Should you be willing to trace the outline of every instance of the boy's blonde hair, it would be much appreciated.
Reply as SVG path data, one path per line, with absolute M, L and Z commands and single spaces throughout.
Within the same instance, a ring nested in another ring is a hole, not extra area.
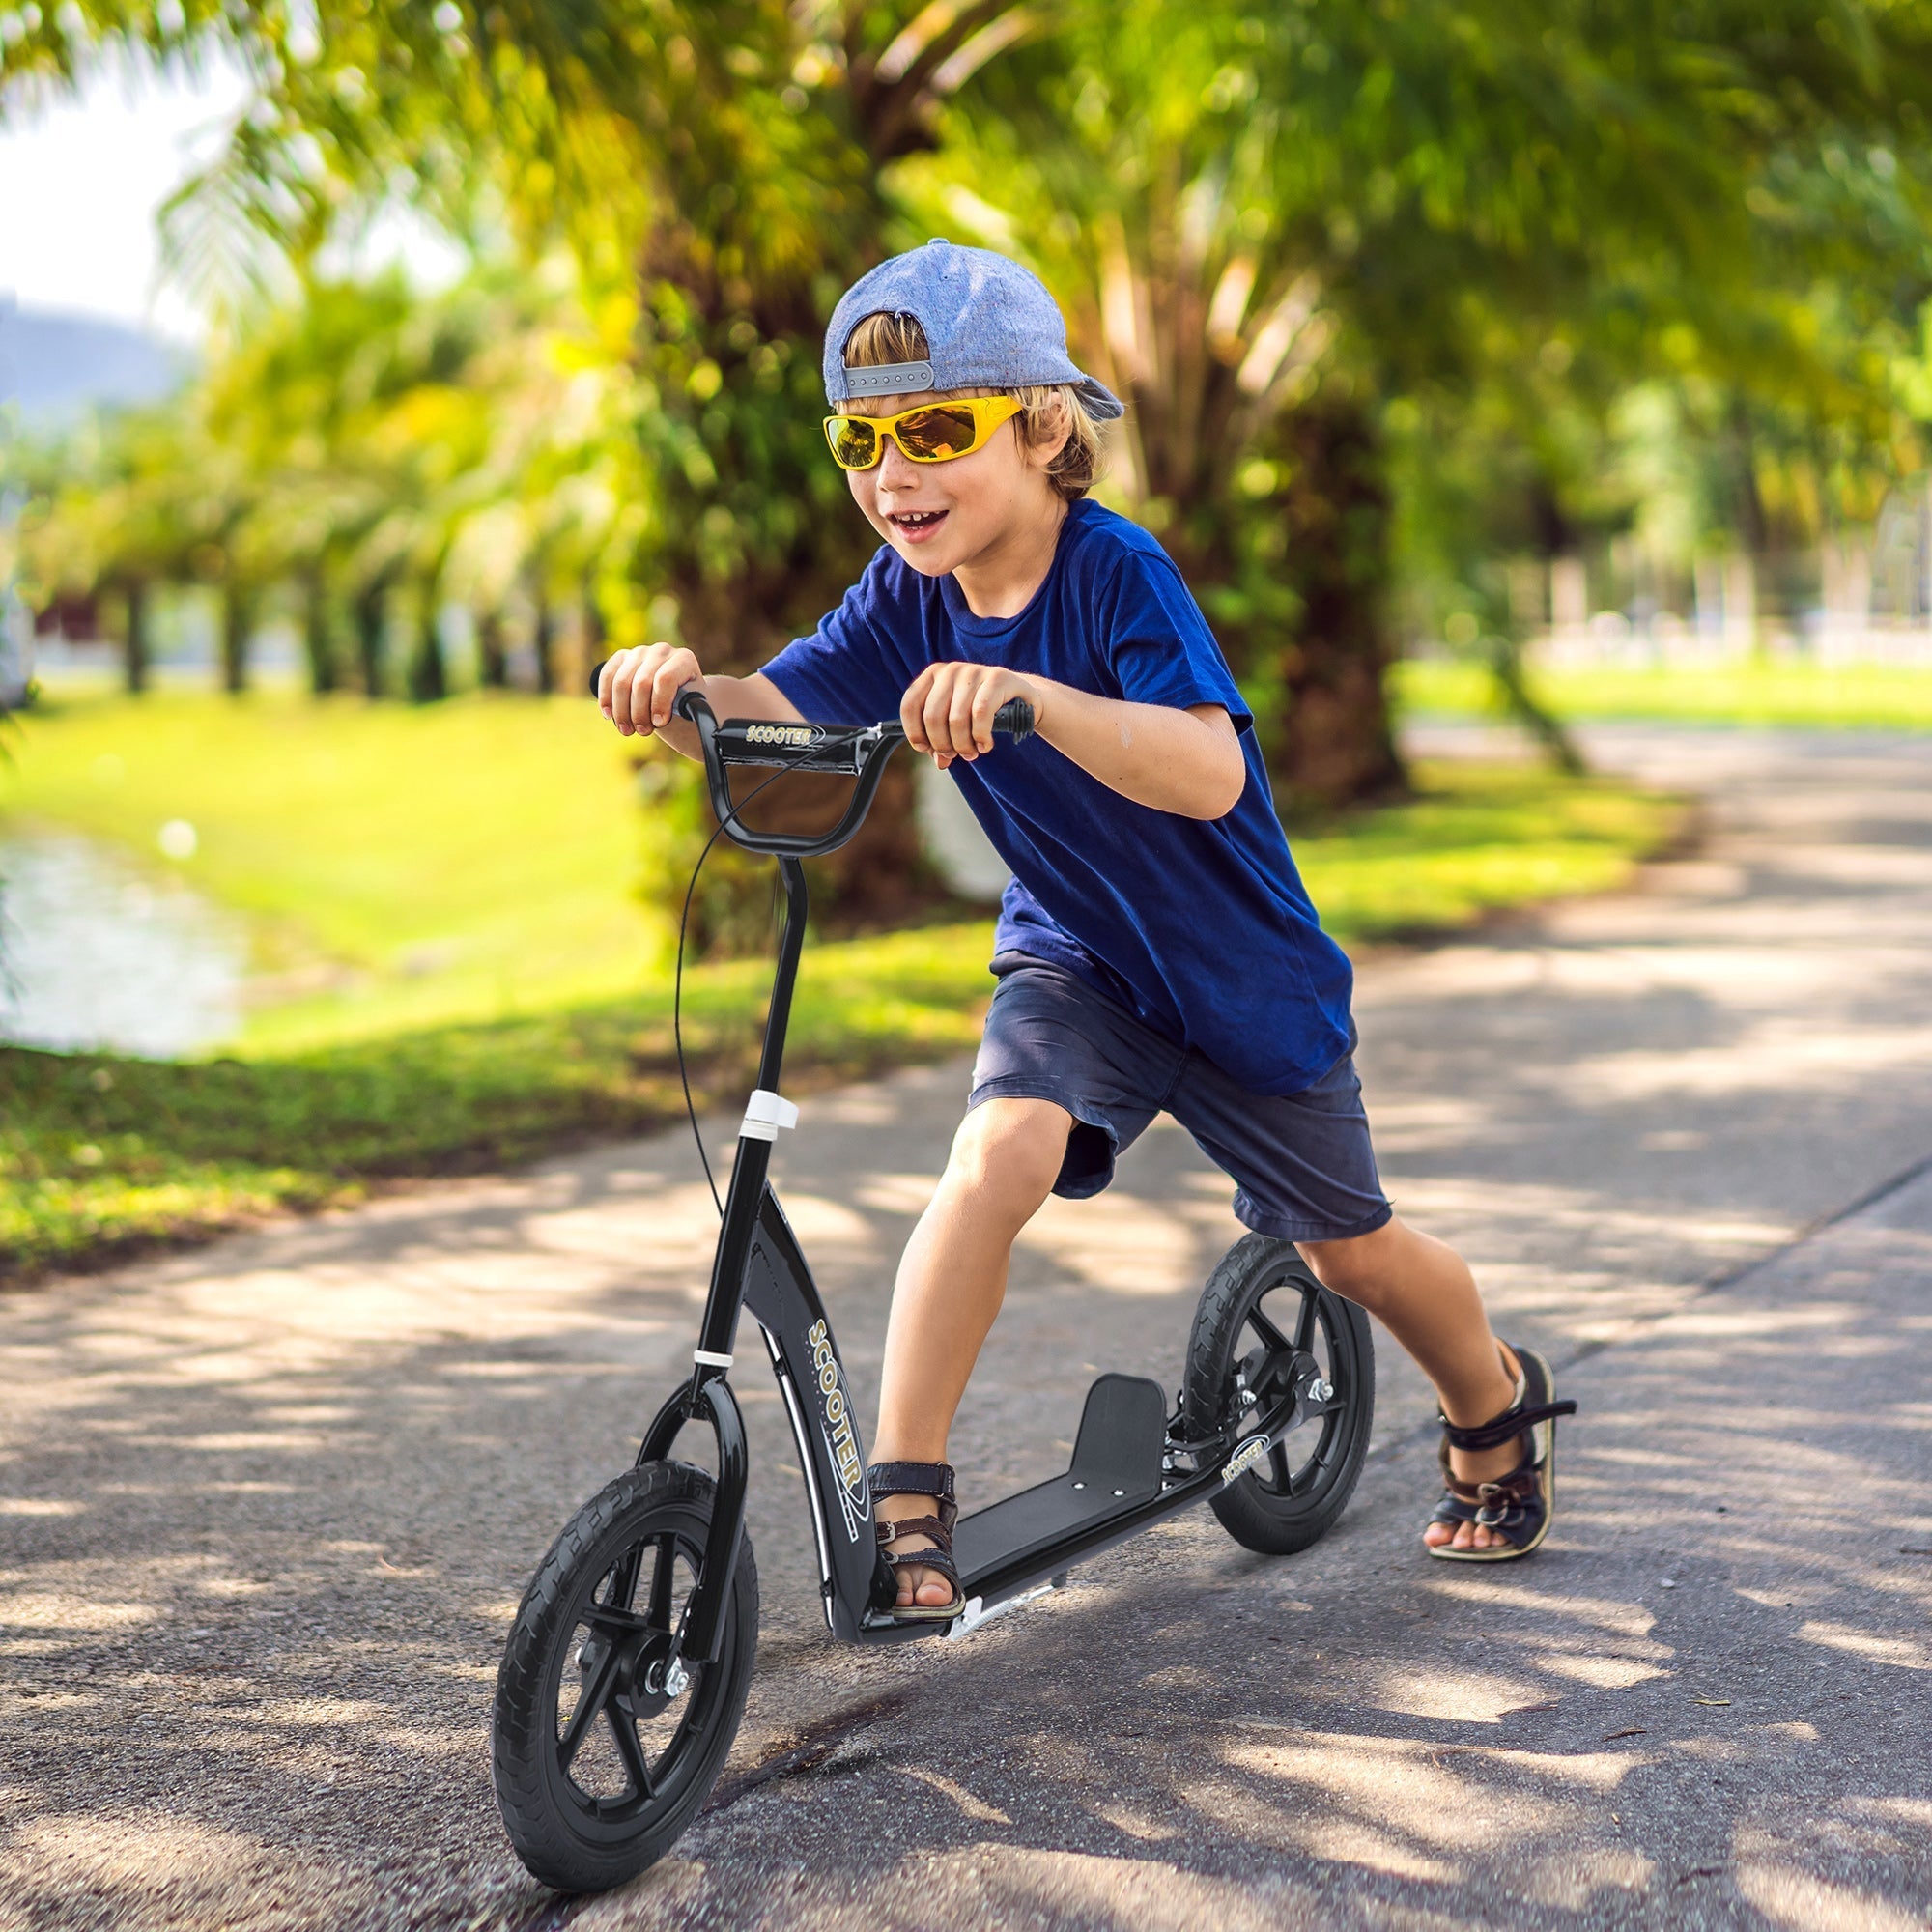
M 1032 385 L 974 393 L 1010 394 L 1022 407 L 1014 422 L 1025 444 L 1037 447 L 1050 441 L 1065 421 L 1066 440 L 1047 466 L 1047 476 L 1061 497 L 1070 501 L 1085 496 L 1100 472 L 1103 453 L 1098 427 L 1070 384 Z M 929 359 L 930 350 L 923 326 L 909 313 L 878 311 L 860 321 L 845 345 L 843 359 L 849 367 L 879 367 Z M 854 399 L 838 407 L 848 413 L 890 413 L 882 402 Z

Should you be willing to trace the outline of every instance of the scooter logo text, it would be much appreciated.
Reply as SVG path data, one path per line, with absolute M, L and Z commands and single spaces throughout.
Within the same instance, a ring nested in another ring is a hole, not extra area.
M 1257 1435 L 1246 1439 L 1236 1448 L 1220 1474 L 1224 1485 L 1235 1481 L 1265 1457 L 1270 1446 L 1267 1435 Z
M 822 1434 L 839 1477 L 841 1508 L 849 1540 L 859 1542 L 863 1526 L 869 1520 L 869 1493 L 851 1421 L 849 1404 L 838 1362 L 832 1347 L 826 1322 L 820 1319 L 808 1332 L 823 1413 Z
M 806 748 L 817 744 L 825 734 L 819 726 L 805 724 L 752 724 L 746 727 L 745 738 L 746 744 L 779 745 L 795 748 Z

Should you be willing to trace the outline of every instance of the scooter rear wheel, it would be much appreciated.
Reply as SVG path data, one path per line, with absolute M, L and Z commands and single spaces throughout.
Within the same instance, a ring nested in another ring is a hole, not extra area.
M 1290 1432 L 1256 1467 L 1223 1487 L 1210 1503 L 1223 1525 L 1243 1547 L 1265 1553 L 1293 1553 L 1318 1541 L 1338 1519 L 1355 1484 L 1369 1444 L 1374 1407 L 1373 1342 L 1365 1311 L 1321 1287 L 1290 1242 L 1250 1234 L 1223 1258 L 1202 1293 L 1190 1336 L 1182 1413 L 1190 1437 L 1203 1440 L 1226 1429 L 1236 1436 L 1250 1430 L 1312 1364 L 1333 1390 L 1319 1421 Z
M 559 1534 L 525 1594 L 500 1666 L 494 1715 L 493 1770 L 501 1815 L 518 1856 L 533 1876 L 564 1892 L 597 1891 L 623 1883 L 658 1860 L 684 1831 L 711 1789 L 742 1718 L 755 1652 L 759 1605 L 755 1565 L 749 1538 L 743 1538 L 726 1600 L 716 1662 L 684 1662 L 687 1681 L 665 1683 L 672 1636 L 696 1577 L 716 1497 L 710 1475 L 681 1463 L 657 1463 L 627 1470 L 584 1505 Z

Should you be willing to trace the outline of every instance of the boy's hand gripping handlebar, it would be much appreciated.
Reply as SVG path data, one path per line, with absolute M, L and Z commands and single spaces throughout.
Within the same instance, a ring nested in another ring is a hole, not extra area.
M 702 693 L 687 685 L 674 699 L 673 710 L 696 725 L 702 751 L 712 808 L 728 838 L 747 850 L 793 858 L 818 857 L 838 849 L 856 834 L 870 805 L 890 755 L 906 738 L 897 720 L 864 727 L 756 720 L 719 721 Z M 732 765 L 812 771 L 850 776 L 857 780 L 843 814 L 829 830 L 815 835 L 756 831 L 744 823 L 732 802 L 725 774 Z M 1021 742 L 1034 730 L 1034 708 L 1021 698 L 1004 704 L 995 715 L 994 729 Z
M 673 699 L 673 712 L 694 724 L 699 738 L 712 808 L 726 836 L 746 850 L 790 858 L 819 857 L 838 849 L 855 835 L 868 810 L 891 754 L 905 739 L 904 727 L 895 720 L 867 726 L 820 724 L 764 720 L 718 720 L 707 698 L 696 685 L 686 685 Z M 726 772 L 731 765 L 799 770 L 853 777 L 857 781 L 844 812 L 831 828 L 820 834 L 762 832 L 744 824 L 730 796 Z M 992 727 L 1019 744 L 1033 733 L 1035 719 L 1031 703 L 1014 698 L 998 708 Z M 595 694 L 600 665 L 589 680 Z

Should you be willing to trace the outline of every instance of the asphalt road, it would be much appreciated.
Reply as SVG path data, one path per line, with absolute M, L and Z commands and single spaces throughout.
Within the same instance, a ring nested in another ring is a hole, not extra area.
M 1932 742 L 1624 731 L 1597 737 L 1600 756 L 1709 797 L 1703 847 L 1610 898 L 1364 971 L 1362 1061 L 1388 1184 L 1406 1214 L 1463 1246 L 1509 1334 L 1548 1349 L 1585 1413 L 1562 1429 L 1559 1527 L 1535 1562 L 1492 1571 L 1434 1564 L 1416 1543 L 1434 1490 L 1426 1392 L 1384 1340 L 1377 1448 L 1351 1509 L 1323 1545 L 1278 1562 L 1241 1552 L 1204 1511 L 1092 1566 L 1067 1592 L 952 1645 L 859 1654 L 823 1637 L 790 1444 L 773 1392 L 745 1378 L 764 1621 L 752 1706 L 717 1803 L 660 1868 L 621 1894 L 563 1905 L 521 1875 L 497 1826 L 487 1775 L 488 1702 L 502 1634 L 532 1563 L 569 1510 L 619 1467 L 688 1350 L 713 1224 L 687 1141 L 671 1134 L 501 1179 L 442 1186 L 0 1303 L 0 1927 L 636 1927 L 1923 1926 L 1932 1902 Z M 1222 1183 L 1177 1129 L 1155 1128 L 1097 1204 L 1051 1204 L 1033 1228 L 955 1443 L 969 1504 L 1059 1464 L 1094 1367 L 1176 1378 L 1194 1293 L 1235 1229 Z M 863 1396 L 870 1396 L 892 1261 L 938 1169 L 966 1081 L 956 1065 L 810 1101 L 780 1170 Z

